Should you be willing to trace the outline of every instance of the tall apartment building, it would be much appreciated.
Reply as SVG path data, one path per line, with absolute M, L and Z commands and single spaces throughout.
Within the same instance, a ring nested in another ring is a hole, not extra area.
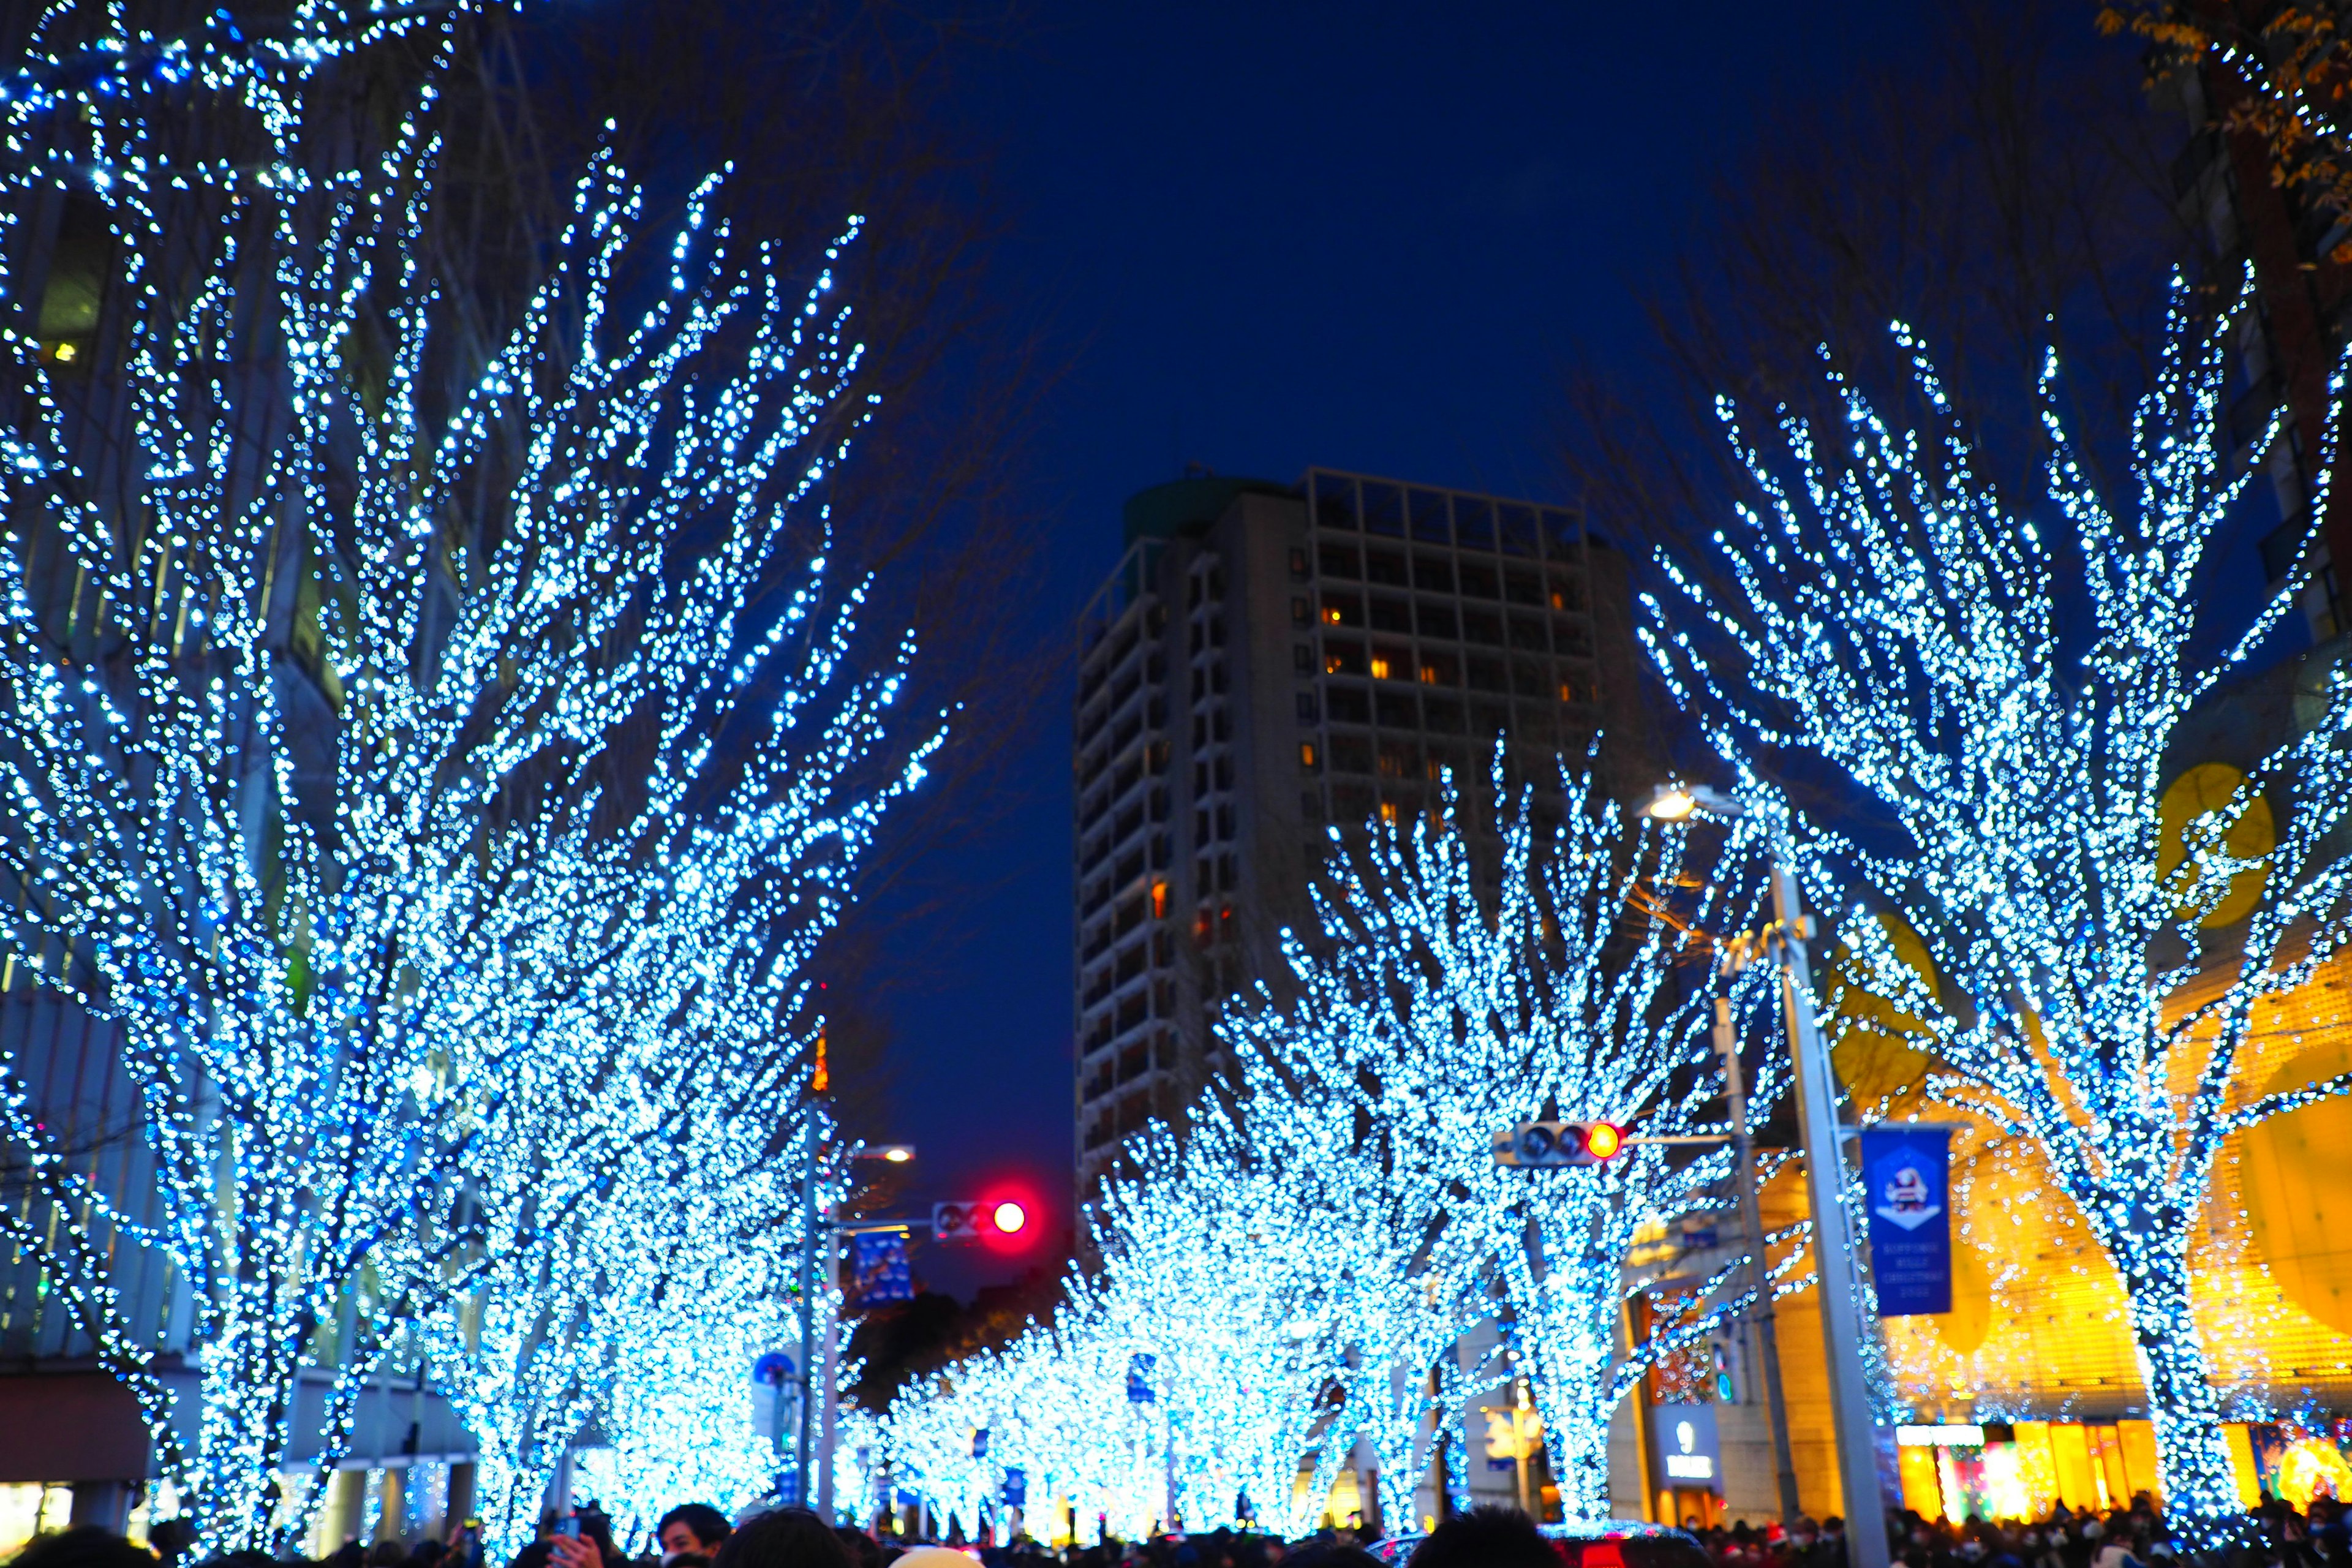
M 2319 472 L 2327 447 L 2331 377 L 2352 334 L 2352 270 L 2333 258 L 2352 233 L 2352 219 L 2331 210 L 2307 185 L 2282 184 L 2273 177 L 2272 153 L 2259 132 L 2231 123 L 2248 89 L 2229 72 L 2201 67 L 2164 84 L 2194 130 L 2171 167 L 2173 199 L 2180 219 L 2209 244 L 2213 275 L 2226 289 L 2250 261 L 2255 272 L 2255 300 L 2239 332 L 2238 376 L 2227 418 L 2239 461 L 2261 465 L 2271 483 L 2281 520 L 2259 542 L 2264 574 L 2273 585 L 2282 582 L 2306 539 L 2317 535 L 2316 570 L 2299 604 L 2314 638 L 2323 642 L 2352 631 L 2352 604 L 2342 562 L 2352 561 L 2352 442 L 2339 442 L 2331 476 Z M 2275 410 L 2284 413 L 2280 437 L 2263 451 L 2255 446 Z M 2259 31 L 2259 6 L 2226 0 L 2251 31 Z M 2315 516 L 2314 499 L 2326 497 Z
M 1313 468 L 1295 487 L 1247 479 L 1192 478 L 1142 491 L 1126 504 L 1123 556 L 1082 617 L 1075 728 L 1078 1186 L 1083 1198 L 1114 1163 L 1125 1141 L 1151 1120 L 1171 1118 L 1223 1068 L 1212 1026 L 1224 999 L 1264 980 L 1282 992 L 1279 931 L 1309 921 L 1309 883 L 1330 852 L 1329 826 L 1355 831 L 1429 807 L 1447 768 L 1479 799 L 1498 736 L 1506 738 L 1507 779 L 1535 784 L 1538 814 L 1560 811 L 1559 756 L 1581 770 L 1597 734 L 1601 784 L 1623 797 L 1657 779 L 1631 630 L 1627 562 L 1587 532 L 1575 510 Z

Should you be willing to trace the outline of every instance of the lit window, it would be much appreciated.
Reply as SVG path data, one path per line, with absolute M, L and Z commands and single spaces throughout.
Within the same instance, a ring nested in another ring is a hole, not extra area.
M 1389 678 L 1391 669 L 1390 660 L 1384 655 L 1375 654 L 1370 660 L 1370 671 L 1373 678 L 1384 679 Z
M 1163 880 L 1156 880 L 1152 883 L 1150 897 L 1152 916 L 1156 919 L 1164 919 L 1168 911 L 1168 884 Z
M 1324 618 L 1328 623 L 1335 625 L 1341 624 L 1342 613 L 1338 606 L 1329 606 L 1323 611 Z
M 1317 746 L 1312 742 L 1302 742 L 1300 748 L 1300 760 L 1303 771 L 1313 772 L 1318 766 Z
M 1438 684 L 1438 669 L 1433 665 L 1423 662 L 1420 673 L 1420 679 L 1423 684 Z
M 1380 820 L 1385 824 L 1393 825 L 1398 821 L 1398 808 L 1394 803 L 1383 801 L 1379 807 Z

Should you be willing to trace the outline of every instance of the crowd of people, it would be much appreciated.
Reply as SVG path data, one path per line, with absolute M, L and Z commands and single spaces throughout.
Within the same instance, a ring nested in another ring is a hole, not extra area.
M 1888 1515 L 1889 1554 L 1899 1568 L 2171 1568 L 2196 1555 L 2176 1540 L 2150 1495 L 2141 1491 L 2127 1508 L 2075 1510 L 2058 1503 L 2041 1520 L 1989 1520 L 1970 1514 L 1957 1523 L 1904 1510 Z M 2303 1510 L 2283 1500 L 2270 1499 L 2250 1512 L 2235 1543 L 2219 1554 L 2223 1568 L 2352 1568 L 2352 1508 L 2323 1496 Z M 1818 1524 L 1801 1517 L 1786 1529 L 1739 1522 L 1726 1527 L 1691 1528 L 1717 1568 L 1842 1568 L 1847 1560 L 1842 1521 L 1832 1516 Z
M 1357 1542 L 1351 1532 L 1328 1530 L 1301 1542 L 1227 1531 L 1054 1548 L 1028 1539 L 965 1549 L 833 1525 L 805 1509 L 772 1509 L 735 1522 L 709 1505 L 688 1503 L 660 1517 L 650 1548 L 633 1556 L 616 1545 L 607 1518 L 593 1507 L 546 1519 L 538 1539 L 503 1568 L 1591 1568 L 1576 1548 L 1548 1539 L 1528 1517 L 1510 1508 L 1479 1508 L 1448 1520 L 1411 1545 Z M 2143 1492 L 2128 1507 L 2100 1513 L 2058 1506 L 2040 1521 L 1994 1521 L 1970 1516 L 1957 1523 L 1905 1510 L 1888 1516 L 1889 1544 L 1898 1568 L 2185 1568 L 2198 1554 L 2178 1543 L 2151 1499 Z M 2352 1507 L 2321 1497 L 2303 1510 L 2279 1499 L 2265 1500 L 2210 1568 L 2352 1568 Z M 1767 1525 L 1685 1526 L 1712 1568 L 1846 1568 L 1847 1550 L 1841 1519 Z M 34 1541 L 10 1568 L 174 1568 L 184 1549 L 165 1528 L 143 1547 L 102 1528 L 79 1527 Z M 347 1542 L 314 1568 L 485 1568 L 478 1532 L 459 1527 L 446 1540 Z M 264 1554 L 251 1552 L 212 1560 L 202 1568 L 287 1568 Z M 1615 1568 L 1645 1568 L 1628 1553 Z M 1678 1549 L 1698 1568 L 1687 1543 Z

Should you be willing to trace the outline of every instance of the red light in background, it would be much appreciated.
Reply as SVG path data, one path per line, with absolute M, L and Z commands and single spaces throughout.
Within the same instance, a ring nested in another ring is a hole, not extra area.
M 979 1207 L 978 1240 L 990 1251 L 1009 1256 L 1032 1250 L 1038 1241 L 1043 1205 L 1025 1185 L 1005 1181 L 984 1189 Z

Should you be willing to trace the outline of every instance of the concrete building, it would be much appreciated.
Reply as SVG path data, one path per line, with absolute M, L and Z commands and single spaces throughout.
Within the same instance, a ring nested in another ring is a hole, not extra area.
M 2255 301 L 2241 325 L 2227 425 L 2238 461 L 2262 467 L 2276 501 L 2278 521 L 2265 530 L 2258 544 L 2265 575 L 2274 586 L 2283 581 L 2306 539 L 2316 539 L 2315 570 L 2299 605 L 2315 642 L 2352 630 L 2341 563 L 2352 555 L 2352 443 L 2338 443 L 2332 477 L 2319 472 L 2328 448 L 2329 383 L 2352 326 L 2352 268 L 2338 258 L 2352 224 L 2330 209 L 2313 186 L 2278 181 L 2262 132 L 2231 121 L 2249 91 L 2233 73 L 2206 66 L 2165 79 L 2160 89 L 2189 123 L 2192 134 L 2171 164 L 2172 196 L 2183 226 L 2209 246 L 2210 277 L 2226 291 L 2249 262 L 2255 271 Z M 2238 24 L 2258 33 L 2256 8 L 2233 2 L 2218 9 L 2246 12 Z M 2274 410 L 2284 415 L 2278 437 L 2265 448 L 2257 447 Z
M 1497 738 L 1505 737 L 1507 778 L 1536 785 L 1538 813 L 1559 811 L 1559 756 L 1600 768 L 1604 786 L 1627 798 L 1656 782 L 1630 618 L 1628 564 L 1566 509 L 1317 468 L 1295 484 L 1198 476 L 1139 492 L 1124 509 L 1124 554 L 1082 617 L 1075 721 L 1077 1185 L 1083 1201 L 1139 1128 L 1173 1115 L 1223 1068 L 1213 1027 L 1224 999 L 1264 980 L 1280 988 L 1279 931 L 1309 919 L 1308 885 L 1330 851 L 1329 826 L 1349 832 L 1432 806 L 1447 769 L 1482 800 Z M 1596 765 L 1585 760 L 1595 737 L 1606 735 Z

